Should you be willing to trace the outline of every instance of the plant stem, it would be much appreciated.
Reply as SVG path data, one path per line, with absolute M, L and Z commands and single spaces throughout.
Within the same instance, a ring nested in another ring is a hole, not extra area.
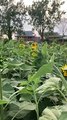
M 62 92 L 61 90 L 57 89 L 62 96 L 65 100 L 67 103 L 67 98 L 65 96 Z
M 11 120 L 15 120 L 14 119 L 22 110 L 23 109 L 20 110 L 15 114 Z
M 2 93 L 2 86 L 1 75 L 1 71 L 0 73 L 0 100 L 4 99 L 3 98 Z M 0 108 L 0 120 L 3 120 L 3 105 L 1 105 Z
M 39 111 L 37 98 L 35 93 L 35 97 L 36 107 L 37 119 L 38 120 L 39 120 Z
M 60 70 L 54 65 L 54 67 L 57 72 L 57 74 L 56 75 L 61 78 L 62 81 L 66 90 L 67 93 L 67 83 Z
M 36 104 L 36 108 L 37 120 L 39 120 L 39 112 L 38 103 L 37 96 L 35 90 L 33 90 L 34 94 L 34 99 Z

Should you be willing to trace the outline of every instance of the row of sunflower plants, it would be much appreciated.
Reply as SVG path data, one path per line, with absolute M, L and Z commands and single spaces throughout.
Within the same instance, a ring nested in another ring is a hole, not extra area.
M 27 120 L 37 120 L 41 119 L 48 120 L 47 113 L 45 117 L 40 117 L 42 112 L 46 107 L 52 106 L 62 105 L 62 109 L 64 104 L 65 107 L 67 103 L 66 93 L 67 95 L 67 89 L 66 75 L 64 78 L 64 72 L 63 67 L 64 68 L 63 66 L 62 68 L 60 67 L 66 63 L 66 57 L 65 55 L 63 59 L 62 53 L 60 60 L 60 62 L 62 57 L 62 64 L 61 61 L 59 65 L 58 66 L 59 58 L 58 53 L 56 53 L 57 51 L 57 44 L 51 45 L 51 46 L 46 43 L 42 45 L 35 42 L 30 44 L 26 43 L 21 41 L 22 42 L 15 41 L 11 41 L 4 43 L 4 41 L 1 41 L 0 46 L 0 75 L 0 119 L 3 120 L 22 120 L 20 119 Z M 58 49 L 58 52 L 65 52 L 61 49 L 64 48 L 66 52 L 66 48 L 65 45 L 60 47 L 60 51 Z M 56 120 L 61 120 L 60 118 L 63 112 L 66 112 L 67 112 L 62 110 L 60 114 Z M 63 115 L 66 119 L 66 115 L 65 113 Z M 62 75 L 61 71 L 62 69 L 63 70 L 63 75 Z M 52 113 L 49 111 L 50 115 Z M 50 110 L 53 108 L 50 107 Z M 54 116 L 53 120 L 55 118 Z M 65 62 L 64 60 L 65 58 Z
M 0 92 L 1 103 L 6 104 L 4 103 L 6 102 L 8 102 L 8 103 L 5 108 L 6 112 L 5 112 L 4 113 L 3 106 L 2 104 L 1 107 L 1 120 L 9 118 L 7 119 L 10 119 L 9 115 L 10 113 L 8 114 L 6 113 L 8 110 L 9 112 L 9 107 L 11 106 L 9 104 L 13 99 L 15 103 L 18 99 L 18 97 L 16 97 L 17 92 L 18 94 L 18 90 L 17 86 L 19 85 L 20 81 L 28 79 L 27 78 L 29 73 L 30 73 L 35 70 L 32 69 L 34 69 L 32 63 L 32 58 L 30 62 L 29 56 L 30 52 L 28 52 L 30 48 L 29 49 L 27 45 L 26 47 L 27 47 L 26 49 L 23 45 L 23 42 L 22 44 L 16 41 L 10 41 L 6 43 L 3 42 L 5 41 L 1 41 L 0 48 L 0 68 L 1 78 L 0 76 L 1 85 L 0 83 L 1 87 L 0 85 L 1 91 L 0 89 L 1 93 Z M 3 103 L 3 99 L 7 101 L 4 101 L 5 102 Z M 7 108 L 8 108 L 7 110 L 6 108 Z

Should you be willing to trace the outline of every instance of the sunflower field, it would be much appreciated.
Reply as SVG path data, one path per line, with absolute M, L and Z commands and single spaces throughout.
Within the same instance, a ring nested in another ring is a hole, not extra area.
M 62 44 L 53 42 L 50 44 L 45 43 L 47 42 L 41 43 L 34 42 L 30 43 L 27 43 L 23 41 L 11 40 L 7 42 L 3 41 L 5 40 L 0 40 L 0 120 L 67 120 L 67 43 Z

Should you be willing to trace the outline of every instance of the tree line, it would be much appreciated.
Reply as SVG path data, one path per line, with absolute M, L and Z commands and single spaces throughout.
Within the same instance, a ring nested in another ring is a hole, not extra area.
M 19 0 L 21 1 L 16 4 L 15 5 L 14 0 L 0 0 L 0 31 L 2 34 L 6 34 L 10 40 L 11 38 L 12 40 L 12 33 L 16 31 L 18 32 L 19 31 L 23 30 L 23 22 L 25 19 L 27 14 L 25 13 L 28 13 L 31 17 L 30 24 L 32 23 L 36 29 L 37 29 L 41 36 L 42 40 L 43 40 L 44 35 L 44 31 L 47 30 L 51 32 L 53 31 L 56 24 L 57 23 L 59 22 L 63 14 L 65 14 L 65 12 L 60 9 L 61 7 L 64 3 L 64 0 L 62 3 L 61 0 L 51 0 L 53 1 L 46 0 L 42 0 L 34 2 L 33 2 L 31 6 L 26 7 L 24 4 L 23 0 Z

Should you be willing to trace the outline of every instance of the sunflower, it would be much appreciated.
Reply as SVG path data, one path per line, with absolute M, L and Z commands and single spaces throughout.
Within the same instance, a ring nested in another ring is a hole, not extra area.
M 62 72 L 65 77 L 67 77 L 67 65 L 65 63 L 65 65 L 61 67 Z
M 36 42 L 32 43 L 32 47 L 31 45 L 32 50 L 35 50 L 36 51 L 38 46 L 37 43 L 38 42 Z

